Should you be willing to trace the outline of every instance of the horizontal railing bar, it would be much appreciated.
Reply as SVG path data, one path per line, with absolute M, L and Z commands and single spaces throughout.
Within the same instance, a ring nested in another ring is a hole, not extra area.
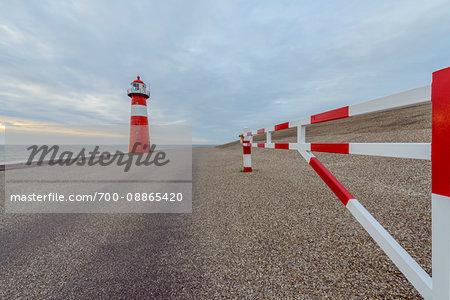
M 414 159 L 431 160 L 431 143 L 268 143 L 251 143 L 252 147 L 266 148 L 300 150 L 333 153 L 350 154 L 388 157 Z
M 313 124 L 343 118 L 360 115 L 398 109 L 416 105 L 426 103 L 431 101 L 431 88 L 430 84 L 425 86 L 405 91 L 391 95 L 344 107 L 328 111 L 288 122 L 265 128 L 249 133 L 249 135 L 255 135 L 265 133 L 269 131 L 274 131 L 305 125 Z
M 376 156 L 392 157 L 401 158 L 416 159 L 431 160 L 431 143 L 349 143 L 349 154 L 367 155 Z
M 353 116 L 396 109 L 412 106 L 432 101 L 431 100 L 431 85 L 427 85 L 425 86 L 409 90 L 388 96 L 383 97 L 372 100 L 349 106 L 349 116 Z
M 374 156 L 392 157 L 401 158 L 431 160 L 431 143 L 307 143 L 299 145 L 299 149 L 310 151 L 334 153 L 351 154 Z
M 254 147 L 264 148 L 279 149 L 296 150 L 297 148 L 297 143 L 251 143 L 251 146 Z

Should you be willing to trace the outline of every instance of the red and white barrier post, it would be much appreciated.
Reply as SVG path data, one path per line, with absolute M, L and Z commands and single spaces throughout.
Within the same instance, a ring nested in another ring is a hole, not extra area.
M 242 132 L 242 136 L 243 156 L 243 172 L 252 172 L 251 159 L 251 145 L 253 138 L 249 129 L 250 128 L 243 128 Z
M 450 299 L 450 141 L 450 68 L 446 68 L 433 73 L 433 77 L 431 94 L 432 108 L 432 143 L 431 147 L 432 167 L 432 272 L 433 270 L 432 283 L 433 299 Z

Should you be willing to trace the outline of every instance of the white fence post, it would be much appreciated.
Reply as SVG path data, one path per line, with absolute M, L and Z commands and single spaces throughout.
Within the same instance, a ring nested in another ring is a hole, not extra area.
M 246 135 L 250 132 L 249 128 L 245 127 L 242 131 L 243 153 L 243 172 L 252 172 L 251 159 L 251 148 L 252 136 L 250 136 Z
M 432 283 L 433 299 L 450 299 L 450 175 L 450 145 L 449 141 L 450 137 L 450 68 L 446 68 L 433 73 L 433 77 L 431 97 L 432 103 L 432 147 L 431 151 L 432 161 L 432 270 L 433 274 L 432 279 Z
M 305 125 L 299 125 L 301 126 L 297 126 L 297 144 L 302 144 L 306 143 Z

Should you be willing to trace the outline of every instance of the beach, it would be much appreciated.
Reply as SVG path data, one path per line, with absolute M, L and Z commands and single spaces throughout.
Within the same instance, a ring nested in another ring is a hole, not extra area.
M 421 298 L 418 293 L 297 151 L 252 148 L 252 173 L 239 172 L 242 166 L 242 147 L 235 141 L 221 146 L 193 149 L 192 181 L 193 185 L 192 213 L 178 214 L 1 214 L 0 219 L 1 262 L 0 267 L 0 297 L 67 298 L 176 298 L 335 298 L 339 299 L 384 298 Z M 430 161 L 322 153 L 314 153 L 320 160 L 431 276 L 431 165 Z M 306 129 L 307 142 L 431 142 L 431 104 L 338 120 L 310 126 Z M 296 142 L 296 130 L 288 129 L 272 134 L 272 140 L 279 142 Z M 255 143 L 265 137 L 255 137 Z

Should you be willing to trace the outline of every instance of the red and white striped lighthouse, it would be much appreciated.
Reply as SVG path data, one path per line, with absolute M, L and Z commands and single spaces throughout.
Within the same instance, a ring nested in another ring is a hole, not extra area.
M 147 108 L 146 102 L 149 97 L 150 99 L 150 92 L 147 88 L 146 84 L 137 76 L 137 79 L 130 83 L 132 87 L 126 91 L 131 100 L 131 109 L 130 132 L 129 153 L 148 153 L 150 150 L 150 144 L 148 123 Z

